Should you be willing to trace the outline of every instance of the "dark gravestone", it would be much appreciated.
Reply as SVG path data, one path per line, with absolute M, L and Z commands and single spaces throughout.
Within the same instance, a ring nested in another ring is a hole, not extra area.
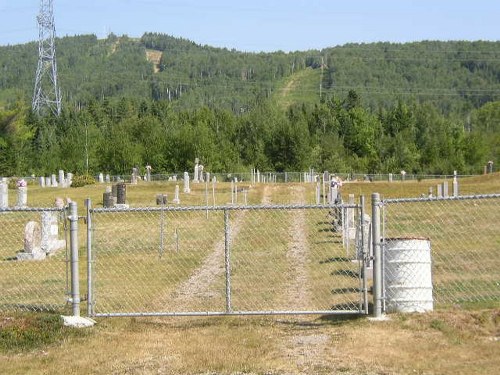
M 117 204 L 125 204 L 126 202 L 126 184 L 124 183 L 119 183 L 115 186 L 117 186 L 117 196 L 116 194 L 117 200 Z

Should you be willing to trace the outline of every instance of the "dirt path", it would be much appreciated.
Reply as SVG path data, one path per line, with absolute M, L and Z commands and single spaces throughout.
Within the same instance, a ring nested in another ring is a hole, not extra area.
M 313 318 L 305 316 L 306 317 L 296 317 L 292 319 L 297 324 L 283 339 L 281 343 L 282 352 L 300 374 L 308 374 L 317 372 L 319 368 L 323 368 L 326 363 L 324 360 L 330 339 L 329 335 L 319 333 L 315 330 L 310 330 L 306 323 Z M 307 225 L 305 214 L 303 210 L 295 210 L 292 222 L 292 236 L 289 249 L 287 256 L 290 266 L 292 278 L 285 293 L 287 297 L 289 305 L 293 306 L 294 310 L 312 310 L 312 305 L 311 296 L 308 279 L 308 275 L 306 267 L 307 263 L 307 257 L 310 250 L 308 244 L 307 238 L 304 230 Z M 302 186 L 297 186 L 293 187 L 292 198 L 295 203 L 303 203 L 305 200 L 305 188 Z
M 168 304 L 174 307 L 175 311 L 204 311 L 210 304 L 210 300 L 220 297 L 220 291 L 214 290 L 214 282 L 225 273 L 224 259 L 225 239 L 223 235 L 217 242 L 214 247 L 214 251 L 209 254 L 204 260 L 202 264 L 193 272 L 189 278 L 185 281 L 172 293 L 168 297 Z M 234 240 L 238 235 L 242 227 L 242 222 L 245 216 L 245 211 L 233 211 L 231 222 L 231 239 Z M 263 193 L 262 204 L 269 204 L 271 200 L 271 192 L 269 186 L 265 186 Z

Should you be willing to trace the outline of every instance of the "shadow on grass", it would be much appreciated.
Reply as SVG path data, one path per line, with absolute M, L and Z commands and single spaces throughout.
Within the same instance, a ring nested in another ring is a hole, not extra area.
M 321 261 L 318 263 L 322 264 L 336 262 L 350 262 L 351 260 L 351 258 L 343 257 L 333 257 Z

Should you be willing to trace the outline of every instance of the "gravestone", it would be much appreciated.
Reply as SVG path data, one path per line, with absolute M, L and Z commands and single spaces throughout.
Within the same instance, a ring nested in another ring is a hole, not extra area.
M 444 198 L 448 198 L 449 194 L 449 188 L 448 181 L 444 181 L 443 184 L 442 190 L 443 196 Z
M 116 201 L 116 198 L 113 196 L 111 191 L 107 191 L 103 193 L 103 207 L 106 208 L 110 208 L 114 206 Z
M 459 196 L 459 192 L 457 176 L 457 171 L 454 171 L 454 176 L 452 185 L 453 191 L 453 195 L 454 197 L 458 197 Z
M 59 239 L 59 219 L 58 221 L 59 213 L 57 212 L 49 211 L 45 211 L 41 213 L 41 223 L 42 221 L 41 230 L 41 250 L 48 255 L 52 255 L 57 251 L 66 247 L 66 241 L 63 239 Z M 56 198 L 56 206 L 59 208 L 64 207 L 64 201 L 60 198 Z
M 194 183 L 198 183 L 199 181 L 199 160 L 197 157 L 195 160 L 194 172 L 193 181 Z
M 17 253 L 17 260 L 43 260 L 46 256 L 45 252 L 41 248 L 41 234 L 40 223 L 33 221 L 29 221 L 25 227 L 24 236 L 24 248 L 22 252 Z
M 63 170 L 59 170 L 58 173 L 58 182 L 60 186 L 61 187 L 65 187 L 65 177 L 64 172 Z
M 99 173 L 98 178 L 98 182 L 100 183 L 104 183 L 104 177 L 103 173 Z
M 116 192 L 117 204 L 122 205 L 126 204 L 126 184 L 124 183 L 120 183 L 116 184 Z
M 73 174 L 71 173 L 67 173 L 67 177 L 65 181 L 65 187 L 70 187 L 72 183 Z
M 180 204 L 179 191 L 179 185 L 176 185 L 175 188 L 174 198 L 172 202 L 175 204 Z
M 27 186 L 20 186 L 18 187 L 17 196 L 17 202 L 16 207 L 21 208 L 27 207 L 27 198 L 28 190 Z
M 105 183 L 110 183 L 111 179 L 109 174 L 106 174 L 105 177 Z
M 442 186 L 443 185 L 439 184 L 437 186 L 437 198 L 441 198 L 443 197 L 442 190 Z
M 49 177 L 45 177 L 45 184 L 47 187 L 51 187 L 52 186 L 51 182 L 51 178 Z
M 135 166 L 132 170 L 131 183 L 133 184 L 137 184 L 138 178 L 138 168 L 135 168 Z
M 45 177 L 41 176 L 43 177 L 39 177 L 39 186 L 42 188 L 46 187 L 45 186 Z
M 51 185 L 54 187 L 58 187 L 57 179 L 55 174 L 52 174 L 51 177 Z
M 190 179 L 189 174 L 188 172 L 184 172 L 184 187 L 183 192 L 186 193 L 190 193 Z
M 167 203 L 167 194 L 157 194 L 156 197 L 156 204 L 159 205 L 166 205 Z
M 8 182 L 7 178 L 2 178 L 0 182 L 0 208 L 7 208 L 8 206 Z
M 147 165 L 146 168 L 146 181 L 149 182 L 151 181 L 151 171 L 152 167 L 149 165 Z

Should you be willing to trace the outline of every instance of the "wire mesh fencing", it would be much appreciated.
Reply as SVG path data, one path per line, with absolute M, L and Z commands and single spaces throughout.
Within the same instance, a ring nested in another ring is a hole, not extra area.
M 91 236 L 90 316 L 132 315 L 195 315 L 305 313 L 337 313 L 366 311 L 366 292 L 361 280 L 362 262 L 357 260 L 355 246 L 346 247 L 343 232 L 335 223 L 343 211 L 329 206 L 247 206 L 120 209 L 92 209 L 89 229 Z M 359 206 L 342 207 L 353 211 L 359 216 Z
M 0 210 L 0 303 L 0 311 L 56 311 L 61 312 L 66 308 L 69 290 L 68 279 L 67 236 L 66 215 L 64 209 L 50 208 L 5 208 Z
M 386 310 L 391 311 L 396 305 L 396 310 L 412 309 L 416 306 L 416 310 L 430 310 L 434 307 L 444 307 L 452 305 L 483 304 L 500 303 L 500 194 L 477 196 L 462 196 L 458 198 L 438 199 L 387 199 L 382 202 L 382 221 L 383 287 Z

